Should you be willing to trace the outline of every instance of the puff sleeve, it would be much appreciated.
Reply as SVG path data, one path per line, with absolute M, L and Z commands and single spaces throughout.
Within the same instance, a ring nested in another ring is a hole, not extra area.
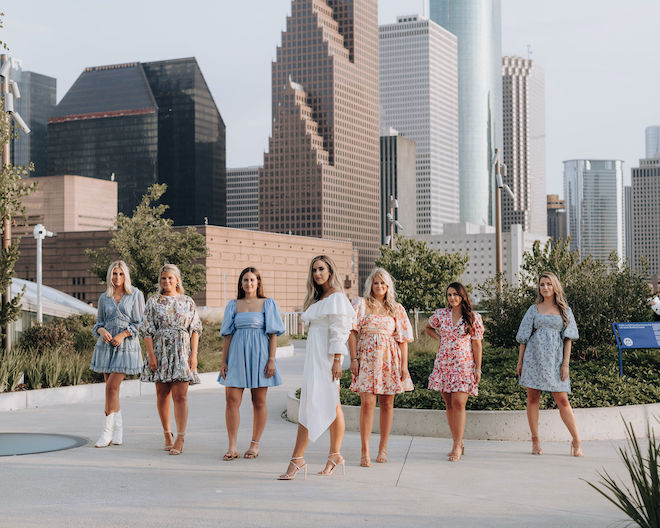
M 395 328 L 393 336 L 396 342 L 401 343 L 414 341 L 412 327 L 405 309 L 401 304 L 397 304 L 395 314 Z
M 516 336 L 516 341 L 521 344 L 526 344 L 530 339 L 534 329 L 534 318 L 536 311 L 536 306 L 532 304 L 528 309 L 520 324 L 519 329 Z
M 483 320 L 480 314 L 474 312 L 474 319 L 472 327 L 474 333 L 471 337 L 472 340 L 482 340 L 484 333 L 484 327 Z
M 156 316 L 157 316 L 155 304 L 156 302 L 157 294 L 148 299 L 145 309 L 142 323 L 140 326 L 140 335 L 144 338 L 153 338 L 157 330 Z
M 567 315 L 569 322 L 567 326 L 563 328 L 562 333 L 562 339 L 567 339 L 576 340 L 579 338 L 579 334 L 575 319 L 572 311 L 569 306 L 567 309 Z
M 264 305 L 266 334 L 274 334 L 278 336 L 283 334 L 285 330 L 281 315 L 278 307 L 274 299 L 270 298 L 267 298 Z
M 352 302 L 352 306 L 356 313 L 356 317 L 353 323 L 351 330 L 360 333 L 360 326 L 364 317 L 366 314 L 366 303 L 364 299 L 360 297 L 356 297 Z
M 234 321 L 236 313 L 236 301 L 232 299 L 226 306 L 223 317 L 222 324 L 220 332 L 221 336 L 225 336 L 232 335 L 235 331 L 235 326 Z
M 436 329 L 440 328 L 441 324 L 441 317 L 442 309 L 438 309 L 428 318 L 428 323 L 432 328 Z
M 343 293 L 332 294 L 333 300 L 331 312 L 327 314 L 328 320 L 328 336 L 329 342 L 328 355 L 339 355 L 343 356 L 348 354 L 348 350 L 346 342 L 356 320 L 356 313 L 347 298 Z
M 130 314 L 130 322 L 127 329 L 133 338 L 139 335 L 139 329 L 144 317 L 145 307 L 145 302 L 143 293 L 135 287 L 132 296 L 132 304 Z
M 96 323 L 92 330 L 93 336 L 99 338 L 100 336 L 98 330 L 105 327 L 105 300 L 106 296 L 104 292 L 99 298 L 97 311 L 96 318 Z
M 188 329 L 189 332 L 192 336 L 192 333 L 197 333 L 201 335 L 202 331 L 202 325 L 201 320 L 196 309 L 196 306 L 193 300 L 189 296 L 187 301 L 189 312 L 190 310 L 191 316 L 190 323 Z

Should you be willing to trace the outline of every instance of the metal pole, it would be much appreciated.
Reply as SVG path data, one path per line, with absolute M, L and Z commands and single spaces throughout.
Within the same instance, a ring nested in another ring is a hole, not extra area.
M 502 277 L 503 269 L 503 263 L 502 254 L 503 250 L 502 235 L 502 222 L 501 199 L 501 188 L 496 183 L 495 188 L 495 212 L 496 246 L 496 269 L 498 292 L 502 293 L 503 285 Z M 495 149 L 495 168 L 496 182 L 501 179 L 501 164 L 499 154 L 499 149 Z
M 41 324 L 43 321 L 42 292 L 42 243 L 43 239 L 41 237 L 37 237 L 36 241 L 37 261 L 37 322 Z
M 3 225 L 2 249 L 6 254 L 9 250 L 11 245 L 11 219 L 7 211 L 2 219 Z M 3 330 L 4 334 L 3 343 L 5 350 L 10 350 L 12 346 L 11 324 L 8 322 Z M 3 171 L 10 163 L 10 140 L 3 145 L 2 154 L 2 163 Z M 11 280 L 2 294 L 2 305 L 4 309 L 11 299 Z M 2 92 L 3 96 L 9 92 L 9 72 L 2 80 Z M 2 117 L 6 126 L 9 126 L 10 115 L 5 107 Z M 8 55 L 2 54 L 0 58 L 3 64 L 9 60 Z
M 389 244 L 391 249 L 394 249 L 394 226 L 395 222 L 394 213 L 394 196 L 390 194 L 390 212 L 391 218 L 389 221 L 390 233 L 390 237 Z

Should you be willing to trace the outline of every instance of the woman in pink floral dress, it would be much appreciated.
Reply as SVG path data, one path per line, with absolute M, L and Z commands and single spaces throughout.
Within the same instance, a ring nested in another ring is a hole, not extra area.
M 348 341 L 351 358 L 351 371 L 353 375 L 351 390 L 359 393 L 361 398 L 360 427 L 362 450 L 360 466 L 370 467 L 369 443 L 377 399 L 380 407 L 380 441 L 376 462 L 383 463 L 387 461 L 387 443 L 393 420 L 393 402 L 395 394 L 413 390 L 413 385 L 408 372 L 407 354 L 409 342 L 413 341 L 412 329 L 407 315 L 403 306 L 395 301 L 395 292 L 392 279 L 388 272 L 381 268 L 375 268 L 366 280 L 364 298 L 356 298 L 353 305 L 357 313 L 357 318 Z
M 453 447 L 448 456 L 449 461 L 459 461 L 464 452 L 463 437 L 466 419 L 465 406 L 469 395 L 476 396 L 478 392 L 478 384 L 481 378 L 482 346 L 481 341 L 484 331 L 483 323 L 480 315 L 472 311 L 471 303 L 465 287 L 457 281 L 449 285 L 446 292 L 449 308 L 436 310 L 429 319 L 425 330 L 428 335 L 440 342 L 433 369 L 429 379 L 428 389 L 440 391 L 446 404 L 447 418 L 453 440 Z

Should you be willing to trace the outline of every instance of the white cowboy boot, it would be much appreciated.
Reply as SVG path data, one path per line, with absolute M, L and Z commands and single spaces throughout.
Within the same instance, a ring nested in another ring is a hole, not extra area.
M 116 413 L 112 413 L 105 416 L 104 428 L 102 433 L 95 445 L 95 447 L 100 448 L 106 447 L 110 445 L 112 440 L 113 429 Z
M 123 423 L 122 418 L 121 411 L 117 411 L 116 413 L 113 413 L 115 418 L 114 419 L 112 434 L 112 445 L 121 445 L 123 442 Z

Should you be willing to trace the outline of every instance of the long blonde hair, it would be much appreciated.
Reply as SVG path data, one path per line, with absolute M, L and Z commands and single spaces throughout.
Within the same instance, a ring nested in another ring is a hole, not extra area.
M 540 291 L 540 282 L 542 278 L 546 278 L 550 280 L 554 291 L 554 302 L 558 307 L 565 327 L 569 325 L 568 313 L 568 306 L 561 283 L 558 278 L 553 272 L 545 271 L 540 274 L 537 283 L 537 295 L 536 304 L 541 304 L 544 299 Z
M 178 294 L 183 295 L 184 293 L 184 289 L 179 268 L 173 264 L 166 263 L 162 267 L 159 273 L 158 290 L 159 294 L 163 294 L 163 290 L 160 286 L 160 280 L 162 273 L 167 272 L 172 273 L 177 279 L 177 283 L 176 290 Z
M 373 294 L 372 288 L 374 279 L 378 276 L 384 281 L 387 286 L 387 290 L 382 303 L 387 313 L 393 317 L 396 312 L 396 294 L 393 280 L 390 274 L 383 268 L 374 268 L 366 279 L 364 292 L 363 296 L 366 302 L 367 306 L 373 310 L 377 309 L 377 301 Z
M 336 265 L 331 257 L 324 255 L 318 255 L 312 259 L 309 268 L 307 283 L 307 292 L 303 307 L 305 311 L 309 306 L 318 301 L 323 293 L 323 290 L 321 286 L 317 285 L 313 278 L 313 267 L 316 262 L 320 260 L 324 262 L 327 265 L 330 272 L 330 276 L 328 280 L 330 288 L 342 293 L 344 291 L 340 280 L 336 271 Z
M 124 291 L 129 295 L 133 293 L 132 283 L 131 282 L 129 269 L 126 263 L 122 260 L 118 260 L 111 263 L 108 268 L 106 278 L 106 285 L 107 285 L 105 293 L 107 297 L 113 297 L 115 290 L 115 288 L 112 282 L 112 273 L 115 268 L 121 269 L 124 274 Z

